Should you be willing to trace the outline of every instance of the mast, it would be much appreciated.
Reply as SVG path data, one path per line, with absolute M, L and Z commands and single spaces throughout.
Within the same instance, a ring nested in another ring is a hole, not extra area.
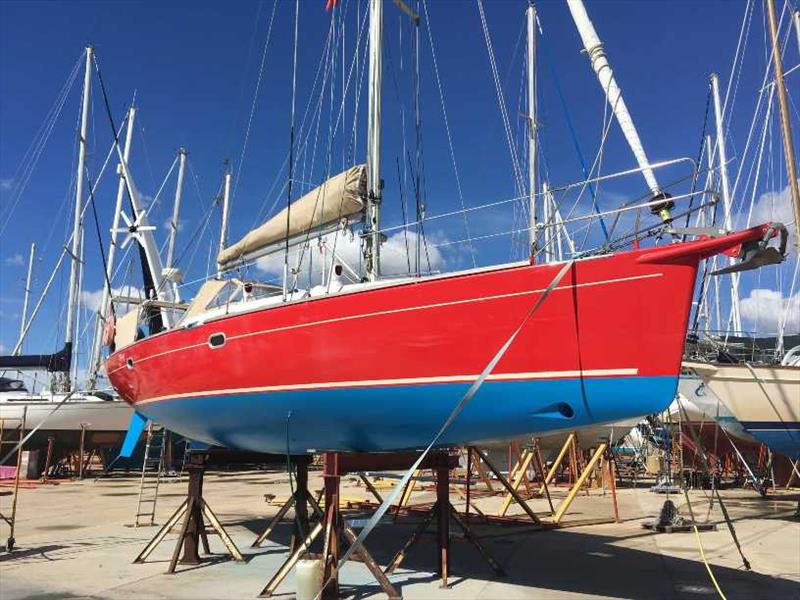
M 85 48 L 85 67 L 80 129 L 78 163 L 77 167 L 74 217 L 71 250 L 71 263 L 65 339 L 65 348 L 67 355 L 71 358 L 79 293 L 78 286 L 80 263 L 79 259 L 81 236 L 80 232 L 82 223 L 81 218 L 83 202 L 83 191 L 88 129 L 88 122 L 91 82 L 91 65 L 93 54 L 93 49 L 90 45 Z M 68 374 L 66 381 L 66 391 L 72 389 Z
M 544 223 L 543 236 L 543 254 L 544 262 L 551 262 L 556 259 L 554 244 L 555 235 L 554 237 L 552 206 L 552 195 L 547 182 L 542 182 L 542 222 Z
M 170 222 L 170 229 L 167 255 L 165 269 L 173 269 L 174 249 L 177 235 L 179 215 L 184 183 L 185 167 L 187 152 L 184 148 L 180 148 L 178 152 L 179 156 L 179 165 L 172 218 Z
M 712 73 L 710 77 L 714 108 L 718 155 L 724 212 L 724 228 L 729 231 L 732 229 L 731 202 L 728 173 L 725 132 L 718 77 L 716 73 Z M 733 273 L 731 277 L 731 312 L 734 330 L 741 334 L 742 326 L 739 308 L 738 285 L 738 274 Z M 736 264 L 736 258 L 729 257 L 729 265 Z
M 771 35 L 773 64 L 775 73 L 775 82 L 778 95 L 783 142 L 787 173 L 788 183 L 791 195 L 796 230 L 800 232 L 800 191 L 798 187 L 798 177 L 794 151 L 789 109 L 785 85 L 774 0 L 766 0 L 769 24 Z M 800 15 L 794 13 L 795 25 L 798 29 L 798 39 L 800 43 Z M 795 244 L 800 250 L 800 236 L 795 236 Z
M 568 7 L 578 30 L 588 57 L 625 138 L 635 157 L 648 187 L 654 198 L 664 198 L 664 203 L 654 206 L 651 210 L 665 221 L 671 220 L 669 212 L 673 205 L 668 195 L 662 192 L 657 181 L 619 87 L 616 82 L 602 43 L 589 17 L 582 0 L 567 0 Z
M 20 346 L 25 334 L 27 316 L 32 284 L 32 275 L 36 246 L 35 242 L 31 244 L 30 250 L 27 273 L 25 284 L 21 317 L 19 341 Z
M 725 133 L 718 76 L 715 72 L 710 75 L 710 82 L 712 90 L 715 119 L 715 123 L 721 183 L 722 187 L 722 195 L 724 210 L 724 227 L 729 230 L 732 228 L 731 215 L 731 206 L 730 187 L 728 174 L 726 144 Z
M 383 22 L 383 0 L 370 0 L 369 61 L 369 83 L 367 147 L 367 201 L 366 218 L 367 222 L 366 235 L 365 261 L 366 275 L 369 281 L 376 281 L 380 276 L 380 206 L 382 193 L 381 168 L 381 119 L 382 97 L 382 54 Z
M 221 226 L 219 251 L 221 253 L 227 246 L 228 231 L 229 211 L 231 176 L 230 168 L 229 167 L 224 176 L 224 188 L 222 202 Z
M 531 3 L 526 10 L 527 24 L 527 81 L 528 121 L 528 165 L 529 187 L 529 234 L 531 255 L 535 261 L 537 249 L 536 196 L 538 188 L 537 183 L 537 114 L 536 91 L 536 9 Z
M 126 190 L 125 176 L 123 166 L 119 163 L 118 168 L 119 178 L 111 231 L 110 245 L 107 260 L 105 277 L 98 314 L 97 323 L 91 355 L 91 362 L 87 382 L 87 389 L 94 389 L 96 383 L 101 361 L 101 350 L 103 329 L 107 318 L 110 299 L 109 283 L 112 279 L 116 252 L 118 245 L 117 241 L 120 225 L 120 217 L 122 210 L 122 205 Z M 128 112 L 126 131 L 123 153 L 123 161 L 128 165 L 130 157 L 136 113 L 136 106 L 131 106 Z

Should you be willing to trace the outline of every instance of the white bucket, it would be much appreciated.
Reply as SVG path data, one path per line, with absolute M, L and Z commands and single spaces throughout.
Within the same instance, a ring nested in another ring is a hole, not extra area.
M 318 597 L 322 588 L 323 580 L 323 565 L 321 559 L 302 559 L 297 562 L 295 569 L 296 593 L 296 600 L 313 600 Z

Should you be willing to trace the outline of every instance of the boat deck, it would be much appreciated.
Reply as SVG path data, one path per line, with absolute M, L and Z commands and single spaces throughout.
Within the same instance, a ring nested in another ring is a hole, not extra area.
M 228 561 L 218 537 L 210 536 L 211 550 L 220 553 L 216 559 L 193 567 L 179 565 L 176 575 L 164 575 L 174 543 L 170 535 L 145 565 L 130 563 L 156 530 L 152 527 L 130 528 L 137 499 L 138 479 L 134 477 L 44 485 L 21 491 L 17 534 L 18 548 L 12 555 L 0 554 L 0 596 L 3 600 L 87 597 L 116 598 L 254 598 L 284 560 L 292 526 L 287 521 L 261 549 L 248 548 L 267 516 L 276 513 L 278 506 L 264 502 L 264 493 L 287 497 L 290 489 L 284 472 L 211 473 L 206 476 L 205 496 L 247 559 L 246 565 Z M 451 551 L 451 590 L 440 589 L 436 571 L 435 543 L 415 545 L 401 568 L 391 578 L 406 599 L 426 598 L 685 598 L 714 597 L 715 592 L 701 561 L 693 534 L 651 534 L 641 524 L 655 516 L 665 498 L 642 488 L 619 490 L 621 523 L 534 532 L 524 527 L 502 525 L 474 526 L 508 573 L 505 578 L 495 578 L 472 546 L 454 541 Z M 735 490 L 723 492 L 752 571 L 745 572 L 725 526 L 702 534 L 703 544 L 716 576 L 728 598 L 795 598 L 800 588 L 800 521 L 791 517 L 799 494 L 783 491 L 776 499 L 764 500 L 751 491 Z M 379 525 L 366 544 L 378 561 L 385 565 L 414 529 L 410 516 L 396 525 Z M 348 563 L 341 575 L 343 589 L 362 598 L 384 598 L 362 564 Z M 610 497 L 594 492 L 589 498 L 581 493 L 564 522 L 606 517 L 611 513 Z M 185 497 L 185 483 L 163 484 L 156 520 L 161 523 Z M 368 492 L 345 477 L 342 482 L 343 498 L 368 498 Z M 495 511 L 502 498 L 497 496 L 477 499 L 483 510 Z M 294 597 L 294 583 L 291 575 L 278 590 L 278 597 Z M 696 512 L 705 516 L 704 493 L 691 493 Z M 434 492 L 424 490 L 414 494 L 413 503 L 433 500 Z M 322 485 L 318 472 L 311 471 L 310 488 Z M 545 511 L 545 501 L 535 500 L 530 504 L 538 511 Z M 567 490 L 556 487 L 554 497 L 562 497 Z M 711 519 L 721 519 L 718 509 L 713 510 Z M 463 506 L 455 495 L 450 497 L 456 506 Z M 680 508 L 684 497 L 672 497 Z

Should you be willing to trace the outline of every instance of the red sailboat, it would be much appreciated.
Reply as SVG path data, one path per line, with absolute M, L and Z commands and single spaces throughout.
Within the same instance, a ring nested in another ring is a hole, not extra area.
M 244 295 L 246 285 L 235 281 L 211 282 L 228 302 L 217 303 L 202 292 L 177 328 L 137 341 L 115 352 L 108 360 L 107 373 L 117 391 L 141 413 L 192 438 L 227 446 L 267 452 L 338 450 L 374 451 L 425 446 L 478 374 L 520 323 L 564 265 L 558 263 L 514 265 L 401 281 L 354 284 L 335 294 L 284 301 L 282 295 L 236 302 L 237 287 Z M 447 445 L 620 420 L 630 415 L 661 411 L 675 396 L 698 261 L 730 248 L 762 239 L 769 228 L 762 226 L 722 237 L 577 260 L 528 322 L 475 397 L 441 440 Z
M 766 225 L 732 234 L 547 264 L 530 261 L 455 273 L 387 280 L 380 278 L 380 100 L 382 15 L 381 0 L 371 0 L 370 31 L 368 158 L 366 167 L 355 167 L 329 180 L 231 246 L 223 245 L 218 260 L 221 272 L 296 243 L 307 242 L 311 233 L 320 234 L 364 220 L 365 280 L 340 287 L 294 292 L 286 268 L 283 289 L 232 279 L 208 280 L 174 328 L 142 337 L 136 311 L 117 323 L 116 350 L 107 360 L 107 375 L 117 391 L 141 413 L 188 437 L 225 446 L 265 452 L 376 451 L 416 448 L 427 445 L 476 379 L 483 384 L 436 443 L 445 446 L 615 421 L 664 409 L 675 397 L 697 268 L 700 260 L 724 251 L 764 250 L 777 229 Z M 644 205 L 669 222 L 673 201 L 659 190 L 630 118 L 617 115 L 627 137 L 636 139 L 635 151 L 654 198 Z M 615 111 L 625 109 L 608 68 L 598 74 Z M 173 306 L 151 302 L 151 306 L 171 311 Z M 497 363 L 498 349 L 508 348 Z

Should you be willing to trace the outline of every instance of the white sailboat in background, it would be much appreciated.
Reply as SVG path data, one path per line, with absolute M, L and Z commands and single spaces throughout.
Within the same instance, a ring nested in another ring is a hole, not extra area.
M 126 137 L 123 153 L 116 139 L 108 158 L 115 149 L 119 157 L 119 181 L 108 260 L 104 266 L 106 277 L 92 344 L 86 381 L 79 381 L 76 346 L 79 308 L 83 274 L 83 222 L 89 203 L 94 201 L 92 190 L 85 191 L 85 169 L 94 50 L 89 46 L 85 52 L 84 74 L 73 224 L 72 234 L 29 318 L 27 313 L 31 289 L 34 245 L 31 250 L 23 305 L 20 337 L 10 357 L 0 357 L 0 422 L 5 432 L 22 426 L 25 431 L 35 431 L 25 444 L 25 450 L 46 448 L 51 437 L 57 451 L 82 446 L 86 449 L 119 447 L 127 431 L 133 410 L 110 387 L 106 390 L 98 389 L 97 383 L 102 364 L 100 349 L 103 338 L 109 336 L 107 319 L 113 299 L 110 287 L 121 217 L 129 222 L 122 209 L 122 201 L 127 191 L 135 217 L 124 230 L 142 244 L 148 260 L 157 262 L 159 277 L 155 280 L 159 286 L 167 275 L 175 277 L 175 269 L 162 269 L 152 237 L 152 230 L 138 200 L 128 166 L 136 108 L 131 108 L 126 120 Z M 70 261 L 69 297 L 67 303 L 65 342 L 63 350 L 53 354 L 37 355 L 21 355 L 24 341 L 63 262 L 67 257 Z M 38 381 L 33 377 L 31 386 L 23 380 L 24 373 L 43 370 L 50 374 L 50 385 L 42 389 L 36 389 Z M 185 156 L 185 151 L 181 150 L 182 157 L 176 196 L 176 211 L 180 204 Z M 173 227 L 170 239 L 170 256 L 174 248 L 174 235 L 178 228 Z M 174 291 L 171 285 L 166 285 L 162 295 L 168 295 Z M 101 172 L 93 187 L 99 184 Z M 121 244 L 126 247 L 130 239 Z
M 794 460 L 800 459 L 800 361 L 796 359 L 800 346 L 783 354 L 784 330 L 779 327 L 774 362 L 755 362 L 746 358 L 740 361 L 725 351 L 728 334 L 719 346 L 722 351 L 719 357 L 726 360 L 698 361 L 696 357 L 684 363 L 684 367 L 703 381 L 747 432 L 773 450 Z M 794 242 L 796 253 L 800 248 L 800 238 L 797 233 L 800 216 L 800 193 L 790 111 L 783 70 L 780 31 L 773 0 L 766 0 L 766 18 L 768 22 L 773 78 L 761 91 L 769 90 L 766 115 L 768 121 L 773 95 L 777 96 L 785 167 L 789 193 L 794 215 Z M 724 135 L 721 126 L 718 89 L 714 86 L 720 157 L 723 161 Z M 734 296 L 731 309 L 736 323 L 738 314 L 737 275 L 734 272 L 731 283 Z M 784 310 L 793 311 L 792 303 L 788 302 Z M 780 322 L 785 323 L 788 315 L 781 315 Z M 767 65 L 765 79 L 770 75 L 770 66 Z M 791 35 L 792 22 L 790 18 L 788 35 Z M 749 248 L 742 248 L 742 254 L 748 253 Z M 723 184 L 727 189 L 727 180 L 723 177 Z M 712 85 L 716 85 L 716 79 L 712 79 Z

